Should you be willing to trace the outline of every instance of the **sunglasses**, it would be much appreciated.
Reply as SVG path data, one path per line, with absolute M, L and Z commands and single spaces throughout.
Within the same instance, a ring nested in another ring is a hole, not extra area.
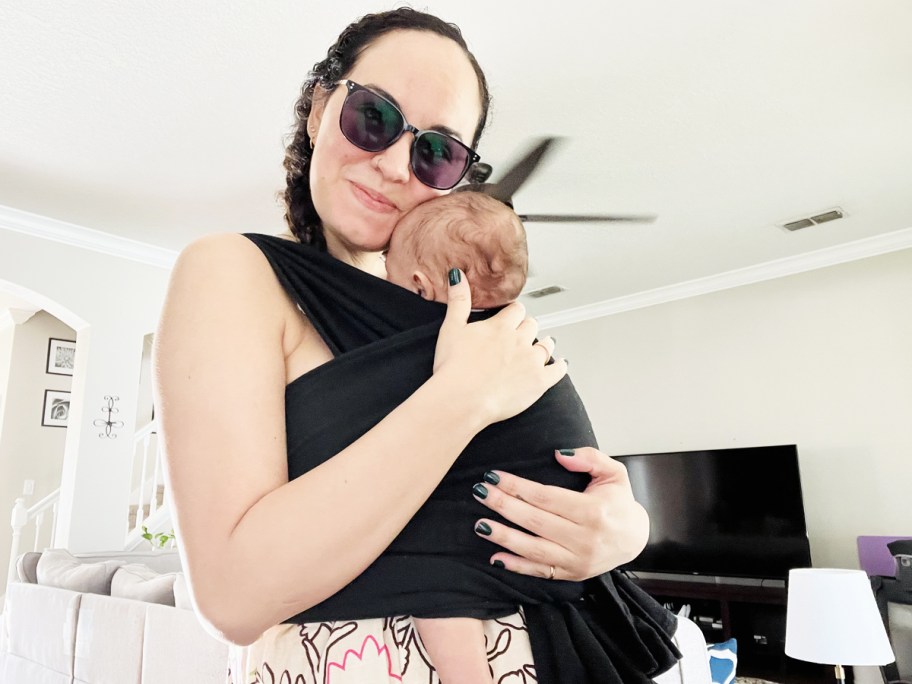
M 441 190 L 450 190 L 462 180 L 471 165 L 480 160 L 480 156 L 473 150 L 455 138 L 442 132 L 430 130 L 420 130 L 408 123 L 399 108 L 387 98 L 350 80 L 342 80 L 337 83 L 346 85 L 347 94 L 341 109 L 340 128 L 345 138 L 355 146 L 365 151 L 376 152 L 389 148 L 407 131 L 415 136 L 410 151 L 410 168 L 418 180 L 429 187 Z

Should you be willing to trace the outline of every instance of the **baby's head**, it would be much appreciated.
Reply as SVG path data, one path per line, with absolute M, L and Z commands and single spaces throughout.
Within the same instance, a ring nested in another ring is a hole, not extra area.
M 489 308 L 506 304 L 516 299 L 525 284 L 528 266 L 528 254 L 524 227 L 516 213 L 502 202 L 480 192 L 456 192 L 420 204 L 401 219 L 393 232 L 386 258 L 386 267 L 389 281 L 418 293 L 426 299 L 447 302 L 447 274 L 450 268 L 460 268 L 466 275 L 472 290 L 472 307 Z

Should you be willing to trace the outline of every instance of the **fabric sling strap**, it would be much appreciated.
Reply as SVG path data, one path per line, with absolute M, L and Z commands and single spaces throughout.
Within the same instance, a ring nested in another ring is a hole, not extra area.
M 564 378 L 523 414 L 487 427 L 471 442 L 429 498 L 387 549 L 354 581 L 326 600 L 286 621 L 300 623 L 397 616 L 498 618 L 513 614 L 521 605 L 526 617 L 538 681 L 542 684 L 565 682 L 647 682 L 681 658 L 671 639 L 677 619 L 616 570 L 581 583 L 528 577 L 490 566 L 488 560 L 497 547 L 474 533 L 474 523 L 481 516 L 507 522 L 472 499 L 471 488 L 487 470 L 500 469 L 540 482 L 582 491 L 590 476 L 567 471 L 554 460 L 555 448 L 597 446 L 590 422 L 569 377 Z M 436 340 L 446 307 L 348 265 L 309 246 L 274 236 L 244 234 L 263 251 L 278 279 L 330 348 L 335 358 L 287 384 L 285 396 L 289 480 L 320 465 L 363 435 L 406 399 L 431 376 Z M 483 311 L 471 320 L 492 315 Z

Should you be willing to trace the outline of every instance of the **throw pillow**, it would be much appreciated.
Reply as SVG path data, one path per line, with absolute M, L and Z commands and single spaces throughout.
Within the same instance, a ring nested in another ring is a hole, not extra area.
M 117 568 L 123 565 L 123 561 L 113 560 L 85 564 L 64 549 L 51 549 L 43 552 L 38 560 L 36 572 L 38 584 L 79 592 L 109 595 L 112 578 Z
M 20 582 L 38 584 L 37 573 L 37 564 L 42 553 L 36 552 L 27 552 L 20 555 L 17 561 L 17 575 Z
M 730 684 L 734 681 L 737 662 L 737 640 L 733 638 L 718 644 L 711 644 L 707 646 L 711 675 L 713 684 Z
M 111 586 L 111 596 L 171 606 L 175 605 L 174 583 L 178 573 L 160 574 L 141 564 L 127 564 L 117 569 L 114 574 Z

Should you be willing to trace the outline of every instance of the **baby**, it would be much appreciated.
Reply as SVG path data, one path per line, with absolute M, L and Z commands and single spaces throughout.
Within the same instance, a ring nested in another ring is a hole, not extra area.
M 473 309 L 485 309 L 504 305 L 516 299 L 526 282 L 528 259 L 525 229 L 517 214 L 505 204 L 482 192 L 455 192 L 418 205 L 401 219 L 394 230 L 386 255 L 387 280 L 421 295 L 425 299 L 446 303 L 448 287 L 446 277 L 450 268 L 457 267 L 464 272 L 471 286 Z
M 401 219 L 394 230 L 386 256 L 387 279 L 428 299 L 445 303 L 447 299 L 447 271 L 454 266 L 462 269 L 471 285 L 473 309 L 485 309 L 505 305 L 518 297 L 526 281 L 528 258 L 525 230 L 517 214 L 502 202 L 480 192 L 456 192 L 421 204 Z M 471 618 L 428 618 L 413 620 L 420 638 L 443 684 L 487 684 L 493 682 L 488 663 L 482 622 Z

